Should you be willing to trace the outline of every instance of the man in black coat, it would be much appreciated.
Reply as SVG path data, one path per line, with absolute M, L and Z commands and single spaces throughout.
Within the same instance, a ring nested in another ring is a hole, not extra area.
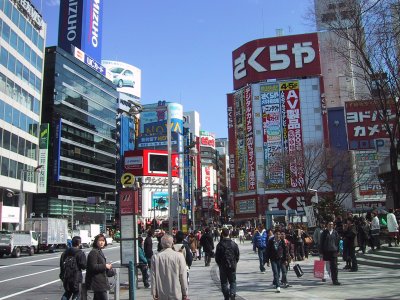
M 151 265 L 151 258 L 153 255 L 153 243 L 152 239 L 153 235 L 153 231 L 151 229 L 147 232 L 147 236 L 144 242 L 144 253 L 148 263 L 148 266 L 150 269 Z
M 357 245 L 357 229 L 352 218 L 351 217 L 347 219 L 347 223 L 344 227 L 343 235 L 345 242 L 347 246 L 347 259 L 349 266 L 350 272 L 354 272 L 358 271 L 358 267 L 355 248 Z
M 83 278 L 82 275 L 82 270 L 86 270 L 86 257 L 84 252 L 80 249 L 81 245 L 81 239 L 78 235 L 72 238 L 72 247 L 67 249 L 61 256 L 60 261 L 60 278 L 63 282 L 65 292 L 62 297 L 62 300 L 68 300 L 72 297 L 73 300 L 80 300 L 80 295 Z M 75 287 L 68 283 L 64 280 L 64 276 L 65 270 L 64 263 L 68 256 L 74 256 L 76 260 L 76 264 L 78 268 L 78 274 L 77 278 L 78 280 Z
M 213 254 L 214 245 L 213 238 L 210 232 L 210 229 L 206 227 L 205 232 L 201 237 L 200 241 L 201 247 L 202 247 L 205 254 L 205 267 L 210 266 L 211 258 Z
M 327 228 L 323 231 L 321 235 L 320 246 L 320 252 L 322 255 L 324 261 L 330 261 L 330 269 L 332 281 L 334 285 L 340 285 L 340 282 L 338 280 L 338 257 L 340 237 L 338 233 L 334 228 L 334 224 L 331 220 L 327 224 Z
M 240 257 L 239 249 L 236 243 L 232 241 L 229 237 L 229 228 L 223 228 L 221 234 L 222 239 L 221 240 L 216 247 L 215 260 L 219 267 L 221 287 L 225 300 L 231 300 L 235 299 L 236 291 L 236 267 Z M 229 281 L 229 287 L 227 286 Z

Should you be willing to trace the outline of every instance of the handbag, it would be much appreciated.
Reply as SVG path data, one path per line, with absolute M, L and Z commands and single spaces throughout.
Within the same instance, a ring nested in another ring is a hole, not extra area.
M 315 260 L 314 263 L 314 277 L 317 278 L 324 279 L 325 267 L 325 261 L 321 260 Z
M 304 273 L 299 264 L 296 264 L 293 268 L 294 272 L 295 272 L 297 277 L 299 278 L 303 276 Z
M 116 273 L 114 269 L 112 268 L 110 269 L 106 269 L 106 276 L 109 277 L 114 277 Z
M 304 240 L 305 244 L 310 245 L 313 243 L 313 239 L 309 236 L 305 237 Z

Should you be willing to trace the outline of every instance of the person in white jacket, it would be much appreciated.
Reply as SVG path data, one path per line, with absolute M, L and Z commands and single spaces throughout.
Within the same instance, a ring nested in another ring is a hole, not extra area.
M 371 246 L 372 250 L 375 250 L 375 246 L 378 249 L 380 249 L 380 224 L 378 216 L 378 214 L 375 210 L 371 215 L 372 215 L 372 220 L 370 224 L 371 238 Z
M 388 245 L 390 247 L 392 247 L 392 241 L 394 241 L 396 246 L 398 245 L 398 241 L 399 227 L 398 223 L 394 214 L 394 211 L 392 207 L 391 209 L 390 207 L 389 212 L 387 215 L 387 226 L 389 234 L 389 238 Z

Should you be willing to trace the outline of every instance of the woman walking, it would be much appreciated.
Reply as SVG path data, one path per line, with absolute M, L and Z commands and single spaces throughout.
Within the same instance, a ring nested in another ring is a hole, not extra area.
M 93 248 L 90 252 L 87 259 L 87 270 L 85 282 L 88 290 L 93 290 L 94 294 L 94 300 L 108 300 L 108 290 L 111 289 L 107 278 L 113 276 L 113 272 L 111 263 L 107 263 L 104 254 L 102 250 L 107 244 L 104 234 L 100 234 L 95 237 Z

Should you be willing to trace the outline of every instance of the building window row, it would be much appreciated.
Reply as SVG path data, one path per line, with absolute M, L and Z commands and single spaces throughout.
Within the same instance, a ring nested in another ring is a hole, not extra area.
M 39 123 L 21 112 L 17 109 L 14 108 L 10 105 L 0 100 L 0 119 L 30 134 L 35 137 L 38 137 L 38 133 Z
M 10 97 L 15 101 L 19 103 L 24 107 L 38 115 L 40 114 L 40 101 L 36 98 L 30 94 L 13 81 L 4 75 L 5 74 L 0 73 L 0 91 Z
M 69 177 L 71 178 L 84 180 L 92 182 L 107 184 L 111 185 L 115 184 L 115 173 L 111 173 L 80 165 L 64 161 L 61 160 L 60 167 L 60 172 L 61 176 Z
M 17 135 L 12 133 L 5 129 L 0 128 L 0 147 L 13 152 L 27 157 L 33 159 L 37 159 L 37 150 L 38 146 L 35 144 Z
M 41 92 L 41 86 L 42 82 L 40 78 L 38 77 L 32 72 L 10 53 L 6 49 L 2 47 L 0 50 L 1 51 L 0 56 L 0 64 L 4 66 L 11 72 L 24 82 L 28 84 L 36 91 L 40 94 Z
M 31 40 L 34 45 L 42 52 L 44 48 L 44 42 L 43 38 L 39 34 L 39 33 L 21 13 L 11 2 L 10 0 L 0 0 L 0 8 L 5 14 L 21 31 L 21 32 L 25 34 L 29 40 Z
M 34 172 L 34 167 L 30 166 L 24 164 L 8 158 L 0 156 L 1 166 L 1 175 L 4 176 L 13 178 L 18 179 L 20 179 L 21 170 L 27 170 L 31 172 Z M 35 182 L 35 176 L 25 176 L 23 181 L 34 182 Z
M 0 31 L 1 37 L 25 58 L 33 66 L 40 72 L 42 72 L 43 59 L 32 49 L 28 45 L 28 44 L 24 42 L 22 38 L 5 23 L 0 20 Z

